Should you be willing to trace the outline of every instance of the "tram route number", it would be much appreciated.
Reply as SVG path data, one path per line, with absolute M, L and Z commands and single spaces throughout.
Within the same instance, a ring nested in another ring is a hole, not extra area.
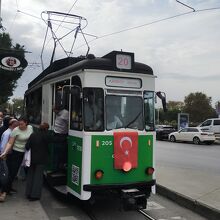
M 116 57 L 116 64 L 117 68 L 122 69 L 131 69 L 131 56 L 127 55 L 117 54 Z

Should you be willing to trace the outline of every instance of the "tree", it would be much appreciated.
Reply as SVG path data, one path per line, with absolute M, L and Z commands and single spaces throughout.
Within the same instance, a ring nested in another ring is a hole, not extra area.
M 13 104 L 12 105 L 12 112 L 16 117 L 20 117 L 22 115 L 23 111 L 24 100 L 21 98 L 15 98 L 13 99 L 12 100 Z
M 159 111 L 160 122 L 164 124 L 170 124 L 174 126 L 174 127 L 178 127 L 177 126 L 178 113 L 182 112 L 184 105 L 184 103 L 180 101 L 170 101 L 167 103 L 167 107 L 168 111 L 167 112 L 163 112 L 163 111 L 161 108 Z
M 195 123 L 199 123 L 203 121 L 208 118 L 215 117 L 217 116 L 214 108 L 212 108 L 211 101 L 212 101 L 211 97 L 208 97 L 204 94 L 200 92 L 195 92 L 197 93 L 191 93 L 187 96 L 185 97 L 184 101 L 184 105 L 183 112 L 185 113 L 189 113 L 189 117 L 191 122 Z
M 0 81 L 0 105 L 7 102 L 9 98 L 9 97 L 13 95 L 13 92 L 17 85 L 17 81 L 21 76 L 23 72 L 23 70 L 19 71 L 11 71 L 0 69 L 1 80 Z M 22 57 L 24 57 L 24 51 L 25 53 L 24 47 L 17 43 L 16 43 L 14 47 L 12 44 L 12 39 L 11 39 L 9 34 L 7 33 L 0 33 L 0 54 L 3 55 L 7 53 L 8 54 L 16 54 Z

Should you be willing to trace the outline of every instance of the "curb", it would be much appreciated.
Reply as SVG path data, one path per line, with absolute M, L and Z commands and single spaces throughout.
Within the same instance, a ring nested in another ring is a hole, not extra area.
M 191 210 L 202 216 L 207 218 L 210 220 L 219 220 L 220 218 L 220 211 L 216 209 L 202 203 L 198 201 L 183 195 L 177 192 L 171 190 L 159 184 L 157 184 L 156 187 L 156 192 L 162 196 L 163 196 L 186 208 Z

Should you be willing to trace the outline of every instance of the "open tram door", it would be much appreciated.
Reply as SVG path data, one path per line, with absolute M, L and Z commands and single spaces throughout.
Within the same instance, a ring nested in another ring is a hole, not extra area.
M 50 156 L 49 163 L 47 169 L 48 171 L 46 176 L 48 182 L 51 187 L 55 188 L 59 191 L 60 186 L 65 186 L 67 181 L 66 182 L 67 159 L 67 139 L 69 128 L 68 129 L 69 117 L 69 94 L 68 89 L 70 82 L 69 78 L 65 80 L 59 81 L 51 85 L 52 93 L 51 92 L 52 100 L 50 101 L 51 105 L 51 124 L 53 129 L 52 133 L 54 142 L 50 144 L 49 152 Z M 59 120 L 55 121 L 58 116 Z

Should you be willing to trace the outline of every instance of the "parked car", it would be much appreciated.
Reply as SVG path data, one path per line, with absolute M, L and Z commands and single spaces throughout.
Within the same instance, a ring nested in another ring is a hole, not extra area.
M 169 135 L 169 139 L 171 142 L 180 141 L 193 142 L 194 144 L 198 144 L 203 143 L 212 144 L 214 143 L 216 139 L 214 133 L 212 132 L 203 131 L 201 128 L 197 127 L 188 127 L 184 128 L 179 130 L 180 131 L 170 133 Z
M 203 131 L 207 131 L 212 132 L 215 134 L 216 138 L 220 139 L 220 118 L 211 118 L 204 121 L 204 122 L 197 126 L 198 127 L 200 127 Z
M 173 126 L 169 125 L 156 125 L 156 139 L 159 140 L 168 139 L 168 136 L 170 133 L 175 131 L 175 128 Z

